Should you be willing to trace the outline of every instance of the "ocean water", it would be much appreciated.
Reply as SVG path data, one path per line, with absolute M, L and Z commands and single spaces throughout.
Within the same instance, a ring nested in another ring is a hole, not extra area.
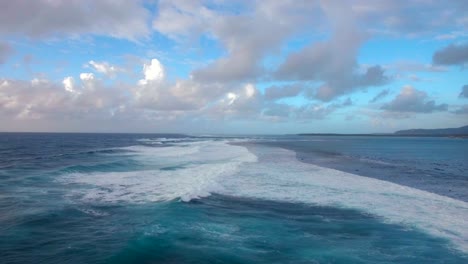
M 446 138 L 323 137 L 287 136 L 199 137 L 183 135 L 140 134 L 40 134 L 2 133 L 0 137 L 0 263 L 468 263 L 468 140 Z

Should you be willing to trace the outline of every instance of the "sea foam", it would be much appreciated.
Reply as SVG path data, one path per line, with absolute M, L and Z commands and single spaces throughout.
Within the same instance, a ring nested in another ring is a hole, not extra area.
M 71 192 L 70 196 L 87 202 L 116 203 L 120 202 L 135 203 L 166 201 L 177 199 L 184 201 L 207 196 L 213 192 L 220 192 L 222 188 L 220 181 L 234 175 L 243 163 L 256 161 L 256 157 L 246 149 L 242 147 L 228 145 L 222 142 L 209 141 L 185 144 L 176 146 L 164 147 L 131 146 L 124 148 L 135 152 L 131 157 L 145 164 L 157 163 L 162 165 L 166 164 L 175 168 L 168 170 L 157 169 L 125 172 L 73 173 L 62 176 L 57 180 L 63 183 L 72 184 L 78 187 Z
M 185 201 L 207 196 L 213 193 L 262 199 L 305 203 L 322 206 L 332 206 L 355 209 L 375 215 L 390 223 L 401 224 L 411 228 L 423 230 L 433 235 L 450 240 L 461 250 L 468 252 L 468 203 L 443 196 L 381 180 L 356 175 L 301 162 L 297 160 L 294 152 L 278 148 L 260 147 L 253 147 L 255 155 L 242 146 L 232 145 L 225 141 L 206 141 L 181 144 L 160 148 L 137 146 L 126 148 L 135 152 L 131 157 L 144 163 L 159 162 L 170 164 L 181 164 L 179 168 L 172 170 L 153 170 L 122 172 L 94 173 L 76 173 L 62 176 L 59 181 L 76 186 L 70 195 L 82 201 L 94 203 L 142 203 L 167 201 L 177 199 Z
M 294 152 L 278 148 L 259 148 L 260 158 L 258 163 L 245 165 L 236 177 L 230 178 L 224 181 L 226 194 L 273 200 L 307 203 L 322 206 L 332 206 L 355 209 L 375 215 L 390 223 L 402 224 L 410 228 L 421 229 L 433 235 L 451 240 L 460 249 L 468 253 L 468 203 L 447 197 L 381 180 L 370 178 L 304 163 L 297 160 Z

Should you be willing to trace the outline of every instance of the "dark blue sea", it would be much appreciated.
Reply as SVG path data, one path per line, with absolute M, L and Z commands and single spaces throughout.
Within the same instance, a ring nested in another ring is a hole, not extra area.
M 0 263 L 296 263 L 468 263 L 468 139 L 427 137 L 303 136 L 196 136 L 165 134 L 78 134 L 0 133 Z

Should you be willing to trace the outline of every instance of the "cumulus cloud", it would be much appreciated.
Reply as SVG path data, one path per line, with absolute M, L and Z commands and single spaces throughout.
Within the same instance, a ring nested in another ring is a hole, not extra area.
M 277 51 L 298 32 L 318 33 L 329 25 L 334 29 L 330 40 L 312 43 L 300 51 L 291 53 L 272 76 L 278 80 L 317 81 L 324 82 L 311 95 L 323 101 L 329 101 L 339 96 L 365 87 L 382 85 L 390 80 L 380 65 L 370 67 L 363 73 L 356 59 L 360 48 L 371 34 L 385 34 L 389 32 L 416 35 L 458 23 L 457 19 L 463 16 L 462 8 L 466 5 L 461 1 L 454 1 L 449 4 L 432 2 L 422 6 L 419 0 L 403 1 L 378 1 L 372 2 L 359 0 L 343 3 L 339 1 L 269 1 L 225 2 L 201 1 L 160 1 L 157 16 L 153 22 L 154 29 L 163 34 L 179 41 L 197 39 L 202 35 L 219 42 L 225 50 L 224 55 L 205 66 L 193 70 L 192 75 L 196 82 L 221 82 L 252 81 L 269 77 L 269 69 L 264 68 L 263 59 Z M 424 12 L 417 12 L 417 16 L 409 10 L 424 8 Z M 424 66 L 425 70 L 444 70 L 435 66 L 431 68 Z
M 69 76 L 65 78 L 64 78 L 62 82 L 63 85 L 66 91 L 73 93 L 77 93 L 76 89 L 75 91 L 75 86 L 73 77 Z
M 94 80 L 94 74 L 92 73 L 80 73 L 80 79 L 84 82 L 88 82 Z
M 0 112 L 20 119 L 42 119 L 51 118 L 61 120 L 69 118 L 80 118 L 98 116 L 110 117 L 112 111 L 125 102 L 122 91 L 117 87 L 113 87 L 113 89 L 107 89 L 103 84 L 96 81 L 92 87 L 89 86 L 90 79 L 83 78 L 81 83 L 76 84 L 71 77 L 66 77 L 61 84 L 43 79 L 34 79 L 30 81 L 10 80 L 4 79 L 0 81 Z
M 181 95 L 173 92 L 182 86 L 185 88 L 190 89 L 189 84 L 185 83 L 182 84 L 179 82 L 174 85 L 163 82 L 149 82 L 144 84 L 140 83 L 137 87 L 133 89 L 133 93 L 135 102 L 135 107 L 144 109 L 162 111 L 190 111 L 199 109 L 206 101 L 197 96 L 195 100 L 188 94 Z
M 391 112 L 414 113 L 431 113 L 437 111 L 447 111 L 449 105 L 445 104 L 438 104 L 433 100 L 429 100 L 427 93 L 423 91 L 415 89 L 411 86 L 406 86 L 401 89 L 399 94 L 391 101 L 380 108 Z
M 437 51 L 433 55 L 432 59 L 434 64 L 439 65 L 464 65 L 468 63 L 468 42 L 463 44 L 452 44 Z
M 356 91 L 385 84 L 392 80 L 387 74 L 388 70 L 419 72 L 449 70 L 448 65 L 467 64 L 463 58 L 464 44 L 453 44 L 435 54 L 434 65 L 408 62 L 390 66 L 360 65 L 358 59 L 360 50 L 368 39 L 376 35 L 411 36 L 433 33 L 438 35 L 449 26 L 455 31 L 463 32 L 466 22 L 466 1 L 457 0 L 446 2 L 413 0 L 403 1 L 368 1 L 364 0 L 340 1 L 255 0 L 251 1 L 183 0 L 137 1 L 111 0 L 94 1 L 88 0 L 43 0 L 31 1 L 19 0 L 0 3 L 0 35 L 6 39 L 43 38 L 59 39 L 87 35 L 99 35 L 136 40 L 151 36 L 153 30 L 176 42 L 175 46 L 190 47 L 197 46 L 197 41 L 217 50 L 213 53 L 201 46 L 201 57 L 222 54 L 191 67 L 190 77 L 174 79 L 157 58 L 144 62 L 140 76 L 128 83 L 99 79 L 117 76 L 123 69 L 102 59 L 87 60 L 87 71 L 80 74 L 65 73 L 60 81 L 37 79 L 30 81 L 2 80 L 0 91 L 0 111 L 16 118 L 79 118 L 122 116 L 152 120 L 191 120 L 207 118 L 242 118 L 252 120 L 257 118 L 274 121 L 320 119 L 354 103 L 348 95 Z M 446 104 L 437 104 L 422 91 L 407 87 L 394 99 L 382 107 L 385 113 L 407 115 L 414 112 L 425 113 L 448 110 Z M 0 44 L 0 64 L 12 52 Z M 369 102 L 377 102 L 388 96 L 390 90 L 383 90 Z M 303 96 L 300 101 L 289 104 L 280 99 Z M 151 44 L 142 42 L 138 52 L 147 48 L 157 49 Z M 278 84 L 268 87 L 261 93 L 263 86 L 278 81 Z M 453 41 L 459 41 L 459 36 L 452 35 Z M 467 98 L 463 89 L 460 97 Z M 167 56 L 164 61 L 174 59 Z
M 89 34 L 108 35 L 119 38 L 136 39 L 148 36 L 150 32 L 148 23 L 149 15 L 149 11 L 142 5 L 143 1 L 109 0 L 102 0 L 98 1 L 88 0 L 37 0 L 33 1 L 25 0 L 19 0 L 15 1 L 3 1 L 0 5 L 0 35 L 24 35 L 32 38 L 51 37 L 57 34 L 71 36 L 83 34 Z
M 222 119 L 231 118 L 248 117 L 253 118 L 258 117 L 262 107 L 261 103 L 261 99 L 259 96 L 259 92 L 254 84 L 248 83 L 244 85 L 228 92 L 222 97 L 213 104 L 205 108 L 203 111 L 205 115 L 215 118 L 224 118 Z
M 143 79 L 138 82 L 142 85 L 148 84 L 150 82 L 156 82 L 164 80 L 165 76 L 165 72 L 164 68 L 158 59 L 152 59 L 149 64 L 145 63 L 143 67 L 144 79 Z
M 365 40 L 365 36 L 359 29 L 353 17 L 348 14 L 349 8 L 339 2 L 333 1 L 323 3 L 323 8 L 333 26 L 334 31 L 332 36 L 328 41 L 320 42 L 315 42 L 296 52 L 291 53 L 280 66 L 275 74 L 276 79 L 280 79 L 310 81 L 320 81 L 325 82 L 315 92 L 314 97 L 324 101 L 329 101 L 336 97 L 353 91 L 357 88 L 380 85 L 386 83 L 389 79 L 384 73 L 383 68 L 378 65 L 367 68 L 366 73 L 358 73 L 358 64 L 356 58 L 360 47 Z
M 462 88 L 462 90 L 459 95 L 460 98 L 468 98 L 468 85 L 464 85 Z
M 6 62 L 9 56 L 10 57 L 14 50 L 11 46 L 7 43 L 0 42 L 0 65 Z
M 171 81 L 165 79 L 165 68 L 158 59 L 152 59 L 150 62 L 143 65 L 143 73 L 144 78 L 138 81 L 138 85 L 133 90 L 136 106 L 140 108 L 162 111 L 190 111 L 199 110 L 209 103 L 219 99 L 234 88 L 234 86 L 215 83 L 201 83 L 190 79 Z

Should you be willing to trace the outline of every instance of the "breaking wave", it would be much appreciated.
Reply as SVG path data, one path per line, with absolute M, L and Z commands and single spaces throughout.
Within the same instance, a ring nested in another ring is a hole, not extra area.
M 462 250 L 468 253 L 468 203 L 406 186 L 300 162 L 296 158 L 294 152 L 278 148 L 252 146 L 250 151 L 245 147 L 231 144 L 227 141 L 182 142 L 168 147 L 135 146 L 124 148 L 136 154 L 131 157 L 145 163 L 171 164 L 157 169 L 126 172 L 76 173 L 64 175 L 58 179 L 62 182 L 75 186 L 69 197 L 92 203 L 142 203 L 168 201 L 176 199 L 187 201 L 207 196 L 213 193 L 262 199 L 305 203 L 318 205 L 357 209 L 380 217 L 390 223 L 402 224 L 410 228 L 421 229 L 433 235 L 450 240 Z

